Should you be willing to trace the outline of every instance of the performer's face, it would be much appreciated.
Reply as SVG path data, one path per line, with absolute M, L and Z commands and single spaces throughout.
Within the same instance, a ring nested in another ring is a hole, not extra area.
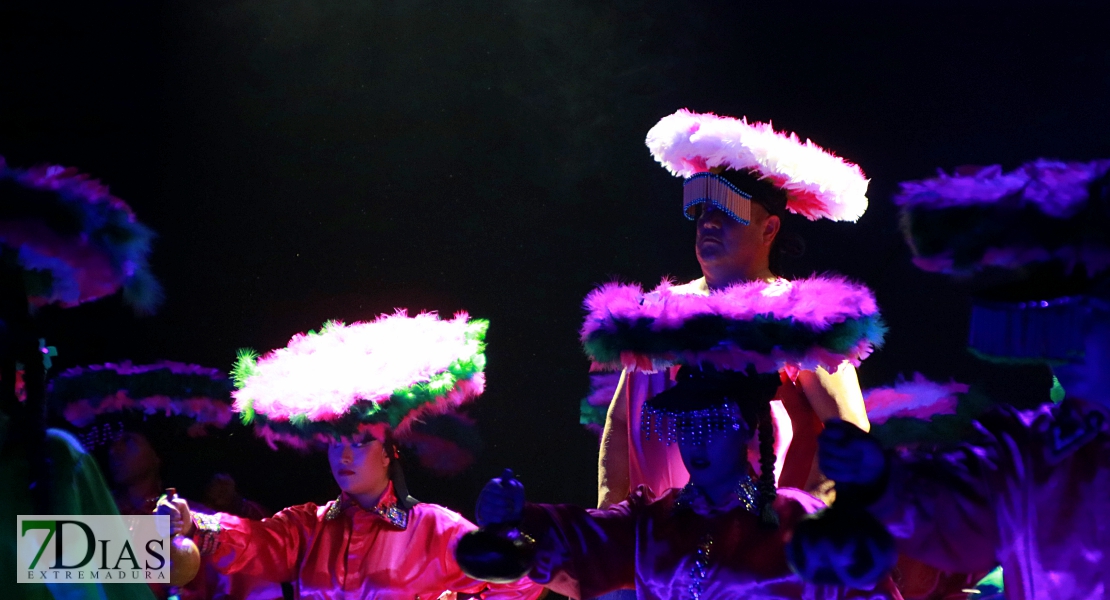
M 112 443 L 109 449 L 109 468 L 113 481 L 118 485 L 127 485 L 148 476 L 156 475 L 160 467 L 159 458 L 145 435 L 135 432 L 127 431 Z
M 390 459 L 382 441 L 376 439 L 367 432 L 353 437 L 331 442 L 328 451 L 328 456 L 333 476 L 341 489 L 348 494 L 354 495 L 380 492 L 388 482 L 388 471 Z
M 697 219 L 696 254 L 703 272 L 708 278 L 719 281 L 766 267 L 771 247 L 779 228 L 779 218 L 771 215 L 761 205 L 753 203 L 750 225 L 743 225 L 710 204 L 703 204 Z
M 742 476 L 747 474 L 748 465 L 747 456 L 747 446 L 750 436 L 747 428 L 741 425 L 740 429 L 723 431 L 712 435 L 702 444 L 679 442 L 680 453 L 684 464 L 690 475 L 690 480 L 695 486 L 708 487 L 723 485 L 729 486 L 734 485 Z

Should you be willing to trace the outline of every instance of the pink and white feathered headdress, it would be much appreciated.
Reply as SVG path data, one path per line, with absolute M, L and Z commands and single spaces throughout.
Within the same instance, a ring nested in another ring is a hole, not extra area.
M 276 441 L 302 448 L 314 441 L 322 442 L 368 430 L 378 434 L 390 429 L 399 438 L 404 438 L 422 418 L 450 411 L 484 391 L 484 338 L 489 322 L 460 313 L 447 321 L 432 313 L 422 313 L 410 318 L 403 309 L 392 315 L 383 315 L 375 321 L 349 324 L 329 322 L 321 331 L 295 335 L 287 346 L 259 356 L 251 351 L 241 351 L 233 373 L 237 390 L 233 393 L 236 408 L 246 423 L 254 423 L 257 433 L 273 445 Z
M 660 120 L 648 133 L 646 143 L 654 158 L 674 175 L 687 178 L 717 167 L 750 172 L 784 190 L 787 196 L 787 210 L 813 220 L 825 218 L 837 221 L 857 221 L 869 205 L 866 193 L 869 181 L 858 166 L 832 154 L 807 139 L 803 144 L 795 134 L 776 133 L 769 123 L 749 123 L 745 120 L 705 113 L 701 114 L 682 109 Z

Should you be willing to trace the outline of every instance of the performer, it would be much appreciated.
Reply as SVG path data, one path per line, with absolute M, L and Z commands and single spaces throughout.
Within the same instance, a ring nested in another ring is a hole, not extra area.
M 477 511 L 479 524 L 486 526 L 520 522 L 520 533 L 533 539 L 535 552 L 530 576 L 553 590 L 574 598 L 589 598 L 621 588 L 635 588 L 638 599 L 739 598 L 901 598 L 889 580 L 874 590 L 863 591 L 804 583 L 788 569 L 783 548 L 795 524 L 807 514 L 823 507 L 823 502 L 798 489 L 775 488 L 771 468 L 774 461 L 769 401 L 782 382 L 777 374 L 740 373 L 685 366 L 679 370 L 677 384 L 648 401 L 644 414 L 643 434 L 678 449 L 691 478 L 689 484 L 656 497 L 642 485 L 630 498 L 603 511 L 563 505 L 524 504 L 523 485 L 503 479 L 492 480 L 480 494 Z M 758 436 L 763 473 L 757 481 L 750 476 L 746 449 L 751 438 Z M 467 561 L 460 544 L 460 562 Z
M 252 521 L 221 513 L 211 516 L 191 512 L 185 500 L 164 497 L 162 506 L 183 533 L 195 536 L 202 550 L 224 573 L 243 573 L 278 581 L 292 581 L 295 597 L 303 599 L 438 598 L 443 594 L 479 594 L 488 598 L 536 598 L 543 589 L 527 580 L 509 585 L 491 585 L 464 575 L 452 556 L 456 538 L 476 528 L 463 517 L 441 506 L 415 501 L 405 487 L 398 449 L 421 419 L 456 407 L 484 390 L 484 336 L 488 323 L 459 314 L 452 320 L 440 320 L 431 313 L 409 318 L 403 311 L 368 323 L 328 323 L 321 332 L 295 336 L 288 346 L 257 359 L 253 353 L 242 351 L 236 369 L 236 406 L 246 422 L 254 422 L 257 433 L 272 444 L 283 443 L 296 447 L 325 446 L 333 475 L 343 493 L 321 507 L 311 503 L 288 508 L 263 521 Z
M 121 515 L 149 515 L 155 511 L 158 499 L 164 493 L 163 462 L 173 445 L 188 437 L 202 437 L 210 431 L 226 427 L 231 419 L 231 381 L 218 370 L 191 364 L 165 361 L 146 365 L 134 365 L 128 362 L 71 368 L 52 379 L 47 395 L 49 404 L 75 428 L 85 447 L 105 458 L 113 487 L 113 495 Z M 226 577 L 215 570 L 208 561 L 202 560 L 202 567 L 197 577 L 176 592 L 166 585 L 151 584 L 157 596 L 163 599 L 177 593 L 183 600 L 231 599 L 270 600 L 283 598 L 280 586 L 265 580 L 242 576 Z M 194 507 L 208 514 L 213 510 L 198 504 Z M 254 504 L 248 501 L 240 505 L 249 508 Z
M 934 223 L 946 222 L 950 232 L 935 232 L 954 242 L 961 230 L 983 231 L 982 239 L 964 240 L 980 250 L 949 246 L 950 252 L 930 250 L 944 269 L 1016 268 L 1039 275 L 1023 282 L 1027 293 L 1040 291 L 1039 300 L 1019 302 L 977 302 L 972 317 L 971 346 L 982 356 L 1049 361 L 1067 397 L 1061 402 L 1026 411 L 1002 406 L 978 420 L 975 434 L 961 447 L 931 452 L 918 450 L 885 455 L 875 439 L 847 424 L 831 425 L 821 438 L 820 464 L 832 478 L 874 487 L 884 495 L 871 509 L 898 539 L 904 552 L 936 566 L 957 571 L 986 570 L 1001 562 L 1007 598 L 1093 599 L 1107 597 L 1110 581 L 1102 562 L 1110 550 L 1110 533 L 1098 515 L 1110 496 L 1110 296 L 1105 275 L 1109 254 L 1104 233 L 1110 217 L 1110 161 L 1073 163 L 1039 160 L 1004 175 L 997 167 L 904 184 L 902 202 L 919 210 L 928 201 Z M 1059 297 L 1061 276 L 1070 273 L 1069 283 L 1086 280 L 1088 292 Z M 929 200 L 915 193 L 928 190 Z
M 125 202 L 109 194 L 106 187 L 71 168 L 44 166 L 27 169 L 10 168 L 0 156 L 0 298 L 0 482 L 0 522 L 15 524 L 17 515 L 40 514 L 79 515 L 119 515 L 96 462 L 70 433 L 45 426 L 45 384 L 53 349 L 45 346 L 38 333 L 40 316 L 28 309 L 47 305 L 71 307 L 124 291 L 124 300 L 143 313 L 156 307 L 160 292 L 147 263 L 153 232 L 140 223 Z M 148 600 L 154 598 L 147 585 L 62 582 L 16 583 L 18 531 L 10 527 L 0 537 L 0 598 L 119 600 Z
M 675 175 L 686 178 L 682 208 L 686 218 L 697 221 L 696 254 L 704 277 L 680 286 L 664 286 L 670 296 L 712 296 L 740 283 L 772 293 L 790 286 L 779 274 L 779 259 L 801 240 L 783 235 L 780 229 L 787 211 L 812 219 L 857 220 L 867 208 L 867 181 L 859 168 L 808 142 L 774 132 L 770 125 L 681 110 L 661 120 L 647 135 L 647 144 L 655 159 Z M 815 469 L 816 436 L 824 420 L 836 417 L 869 427 L 853 363 L 843 363 L 810 368 L 786 367 L 772 408 L 776 423 L 779 483 L 803 488 L 827 497 L 832 490 Z M 620 503 L 636 486 L 645 485 L 656 494 L 687 484 L 688 477 L 675 448 L 643 440 L 638 428 L 644 401 L 673 385 L 674 368 L 656 370 L 618 363 L 609 367 L 624 368 L 606 417 L 599 460 L 598 507 Z M 596 294 L 587 302 L 589 310 L 604 311 Z M 830 302 L 853 302 L 853 298 L 826 298 Z

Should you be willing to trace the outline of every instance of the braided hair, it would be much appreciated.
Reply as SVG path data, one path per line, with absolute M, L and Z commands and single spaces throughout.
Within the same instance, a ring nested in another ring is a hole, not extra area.
M 774 449 L 774 431 L 769 400 L 761 403 L 759 407 L 758 424 L 759 449 L 760 453 L 760 474 L 757 487 L 762 505 L 760 513 L 762 523 L 771 528 L 777 528 L 779 524 L 779 519 L 773 505 L 777 495 L 777 491 L 775 479 L 775 467 L 776 457 Z

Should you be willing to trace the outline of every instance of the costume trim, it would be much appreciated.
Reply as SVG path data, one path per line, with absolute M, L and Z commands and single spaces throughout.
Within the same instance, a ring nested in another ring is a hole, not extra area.
M 127 361 L 117 364 L 110 363 L 69 369 L 51 380 L 47 393 L 47 402 L 76 427 L 89 427 L 101 416 L 133 412 L 137 414 L 188 417 L 195 422 L 189 434 L 201 435 L 207 426 L 225 427 L 231 420 L 231 381 L 218 370 L 197 365 L 168 361 L 145 365 L 134 365 Z M 109 423 L 91 432 L 94 439 L 104 441 L 120 432 Z
M 688 178 L 716 167 L 751 172 L 784 190 L 787 197 L 787 210 L 813 220 L 824 218 L 839 221 L 856 221 L 866 210 L 868 181 L 859 167 L 836 156 L 808 140 L 803 144 L 795 134 L 776 133 L 770 124 L 758 123 L 706 113 L 700 114 L 683 109 L 662 119 L 647 134 L 646 143 L 654 158 L 674 175 Z
M 380 517 L 395 527 L 401 530 L 406 530 L 409 520 L 409 513 L 400 507 L 396 501 L 385 505 L 379 504 L 368 511 Z M 346 509 L 357 505 L 352 501 L 346 501 L 342 495 L 332 502 L 325 514 L 324 521 L 330 521 L 338 519 Z
M 740 283 L 706 296 L 676 292 L 671 282 L 665 280 L 649 294 L 638 285 L 608 283 L 590 293 L 583 303 L 588 313 L 580 336 L 587 355 L 601 368 L 653 371 L 675 364 L 712 364 L 718 368 L 744 372 L 749 365 L 764 373 L 775 372 L 790 364 L 803 369 L 825 368 L 834 372 L 845 360 L 856 366 L 884 341 L 885 327 L 871 291 L 864 286 L 848 282 L 843 277 L 815 277 L 793 281 Z
M 969 335 L 969 350 L 977 357 L 994 362 L 1042 364 L 1046 361 L 1058 364 L 1081 360 L 1085 353 L 1086 324 L 1092 299 L 1080 295 L 1049 300 L 1008 303 L 977 300 L 973 302 Z
M 893 386 L 873 388 L 866 391 L 864 399 L 869 422 L 873 425 L 879 425 L 892 418 L 905 418 L 928 419 L 936 415 L 947 414 L 955 414 L 959 395 L 969 392 L 969 386 L 953 381 L 946 383 L 933 382 L 919 373 L 915 373 L 912 380 L 908 381 L 900 376 Z
M 15 262 L 24 272 L 30 303 L 38 306 L 52 304 L 69 307 L 104 297 L 123 289 L 124 300 L 140 312 L 153 312 L 162 300 L 161 288 L 150 271 L 147 260 L 154 232 L 139 222 L 127 204 L 110 194 L 106 186 L 73 168 L 57 166 L 39 166 L 28 169 L 9 168 L 0 156 L 0 194 L 5 198 L 0 210 L 0 257 Z
M 678 411 L 654 408 L 649 404 L 644 405 L 641 416 L 641 430 L 647 440 L 656 439 L 668 446 L 676 444 L 703 445 L 715 434 L 727 431 L 741 429 L 743 420 L 739 408 L 734 404 L 726 402 L 701 410 L 686 410 Z
M 192 517 L 196 530 L 194 537 L 199 543 L 197 544 L 202 555 L 211 555 L 217 550 L 219 543 L 219 534 L 222 530 L 222 526 L 218 515 L 211 515 L 202 513 L 192 512 Z
M 750 513 L 757 515 L 761 514 L 763 503 L 757 480 L 745 474 L 738 482 L 734 490 L 734 497 L 743 508 Z M 693 483 L 687 483 L 677 496 L 672 511 L 690 510 L 704 514 L 708 514 L 711 510 L 702 493 Z
M 489 323 L 484 320 L 469 320 L 467 313 L 460 313 L 450 320 L 441 320 L 432 312 L 410 317 L 402 310 L 367 323 L 328 322 L 321 331 L 295 335 L 287 346 L 260 357 L 252 351 L 241 351 L 233 373 L 238 390 L 234 392 L 235 406 L 245 423 L 255 423 L 257 433 L 273 446 L 277 442 L 303 448 L 315 441 L 325 442 L 367 430 L 380 433 L 387 427 L 402 438 L 420 418 L 448 411 L 479 395 L 484 389 L 484 338 Z
M 683 212 L 688 220 L 696 220 L 694 207 L 700 204 L 710 203 L 733 219 L 744 225 L 750 224 L 752 196 L 738 188 L 732 183 L 717 175 L 710 173 L 698 173 L 686 179 L 683 188 Z

